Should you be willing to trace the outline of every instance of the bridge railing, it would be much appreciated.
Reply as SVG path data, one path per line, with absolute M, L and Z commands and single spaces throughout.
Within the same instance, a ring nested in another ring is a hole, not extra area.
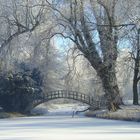
M 102 101 L 98 100 L 96 100 L 93 96 L 87 95 L 79 92 L 73 91 L 63 90 L 60 90 L 56 91 L 52 91 L 45 94 L 40 95 L 38 99 L 37 95 L 35 98 L 34 104 L 37 104 L 42 103 L 49 100 L 60 98 L 65 98 L 77 100 L 85 103 L 90 105 L 91 106 L 98 107 L 103 106 L 104 103 Z

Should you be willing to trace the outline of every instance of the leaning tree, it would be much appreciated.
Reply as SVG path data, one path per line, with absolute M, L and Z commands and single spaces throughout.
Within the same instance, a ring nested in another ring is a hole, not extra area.
M 116 7 L 119 8 L 118 4 L 118 0 L 70 0 L 72 1 L 64 0 L 55 0 L 51 1 L 46 0 L 47 5 L 51 8 L 53 15 L 53 20 L 55 20 L 55 33 L 53 32 L 52 36 L 58 34 L 66 39 L 70 39 L 83 54 L 87 59 L 91 65 L 96 71 L 102 82 L 103 90 L 104 88 L 105 96 L 108 101 L 108 108 L 115 111 L 119 108 L 119 104 L 121 103 L 121 99 L 117 82 L 116 73 L 116 64 L 118 53 L 117 49 L 118 35 L 118 31 L 120 27 L 127 26 L 127 24 L 119 24 L 117 20 L 116 11 Z

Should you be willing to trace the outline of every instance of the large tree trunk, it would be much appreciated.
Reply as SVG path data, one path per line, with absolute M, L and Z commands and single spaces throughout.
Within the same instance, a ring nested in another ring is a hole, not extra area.
M 117 111 L 115 110 L 119 109 L 119 105 L 122 104 L 122 100 L 119 93 L 119 89 L 118 87 L 117 80 L 115 72 L 115 69 L 111 68 L 105 68 L 103 69 L 99 71 L 98 70 L 98 74 L 102 82 L 103 88 L 104 88 L 105 96 L 107 99 L 107 105 L 108 109 L 112 111 Z

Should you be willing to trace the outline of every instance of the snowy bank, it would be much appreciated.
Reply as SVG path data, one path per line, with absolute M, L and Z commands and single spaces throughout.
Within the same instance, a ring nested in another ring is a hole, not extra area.
M 128 105 L 130 106 L 121 106 L 121 110 L 120 108 L 119 110 L 115 112 L 111 112 L 107 110 L 89 111 L 84 114 L 89 117 L 95 117 L 99 118 L 112 119 L 119 120 L 134 121 L 140 121 L 140 106 Z
M 32 115 L 27 115 L 15 112 L 0 112 L 0 119 L 9 118 L 23 117 L 27 116 L 31 116 Z

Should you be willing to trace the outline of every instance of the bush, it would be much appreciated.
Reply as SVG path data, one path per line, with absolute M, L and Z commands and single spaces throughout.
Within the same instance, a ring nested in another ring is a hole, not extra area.
M 42 92 L 41 88 L 42 84 L 42 78 L 41 73 L 38 68 L 34 68 L 34 69 L 23 70 L 23 71 L 16 73 L 11 72 L 1 73 L 0 76 L 0 106 L 3 107 L 4 110 L 10 112 L 19 112 L 23 113 L 26 109 L 29 104 L 32 103 L 34 95 L 40 94 Z

